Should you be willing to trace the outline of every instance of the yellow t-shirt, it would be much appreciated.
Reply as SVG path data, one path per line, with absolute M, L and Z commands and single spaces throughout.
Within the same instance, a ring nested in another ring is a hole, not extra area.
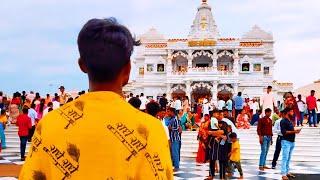
M 238 139 L 236 142 L 232 143 L 232 147 L 231 149 L 233 152 L 230 157 L 230 160 L 235 162 L 239 162 L 240 160 L 240 145 Z
M 2 115 L 4 116 L 0 115 L 0 123 L 6 124 L 7 123 L 7 119 L 6 115 Z
M 84 95 L 72 102 L 67 104 L 56 110 L 51 112 L 44 117 L 37 126 L 27 158 L 20 174 L 19 179 L 45 179 L 49 180 L 68 179 L 116 180 L 129 179 L 173 179 L 172 164 L 170 156 L 169 146 L 165 132 L 160 121 L 134 108 L 129 104 L 119 95 L 112 92 L 93 92 Z

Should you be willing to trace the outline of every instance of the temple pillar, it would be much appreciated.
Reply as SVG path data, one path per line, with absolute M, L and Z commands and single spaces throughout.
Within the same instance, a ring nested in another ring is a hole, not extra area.
M 212 63 L 212 67 L 215 72 L 218 70 L 217 63 L 218 57 L 217 53 L 217 49 L 214 49 L 213 54 Z
M 234 95 L 235 97 L 238 93 L 238 83 L 234 83 L 233 86 Z
M 186 81 L 186 96 L 190 97 L 189 98 L 190 101 L 191 99 L 191 81 Z
M 240 60 L 239 53 L 238 49 L 236 49 L 233 57 L 234 61 L 233 66 L 234 75 L 239 75 L 239 62 Z
M 192 64 L 193 56 L 192 55 L 193 51 L 192 50 L 188 50 L 188 58 L 187 56 L 188 64 L 188 70 L 192 68 Z
M 170 92 L 171 92 L 171 84 L 169 83 L 165 84 L 167 85 L 166 91 L 167 97 L 168 99 L 172 99 L 172 96 Z
M 213 82 L 213 87 L 211 89 L 212 99 L 212 101 L 216 106 L 218 101 L 217 95 L 218 97 L 218 82 L 216 81 Z
M 166 69 L 167 71 L 168 76 L 170 74 L 172 74 L 172 59 L 173 61 L 172 53 L 173 51 L 172 50 L 168 50 L 167 65 Z

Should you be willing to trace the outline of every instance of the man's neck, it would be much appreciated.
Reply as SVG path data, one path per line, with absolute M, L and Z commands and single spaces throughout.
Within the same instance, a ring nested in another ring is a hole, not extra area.
M 123 95 L 122 90 L 122 86 L 120 85 L 115 84 L 117 83 L 99 83 L 89 82 L 89 86 L 90 92 L 101 91 L 111 91 L 118 94 L 122 96 Z

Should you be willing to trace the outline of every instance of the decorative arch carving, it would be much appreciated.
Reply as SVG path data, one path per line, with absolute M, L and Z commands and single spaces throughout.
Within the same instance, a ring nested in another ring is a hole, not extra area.
M 175 58 L 180 56 L 186 58 L 187 60 L 188 56 L 186 53 L 185 53 L 181 51 L 179 51 L 175 53 L 172 55 L 172 58 Z
M 241 60 L 240 64 L 241 62 L 241 64 L 244 63 L 250 63 L 250 62 L 252 59 L 247 55 L 245 55 Z
M 195 53 L 191 56 L 194 58 L 201 56 L 206 56 L 212 59 L 214 58 L 214 55 L 210 53 L 203 50 L 200 51 Z
M 171 87 L 170 93 L 176 92 L 176 91 L 180 90 L 184 92 L 186 92 L 186 87 L 184 85 L 178 84 L 179 85 L 175 85 L 172 89 Z
M 206 88 L 210 90 L 214 89 L 213 88 L 213 86 L 211 84 L 202 82 L 198 82 L 200 83 L 195 83 L 191 86 L 191 90 L 193 91 L 199 88 Z
M 224 51 L 219 52 L 219 54 L 217 55 L 219 58 L 223 56 L 228 56 L 232 58 L 233 58 L 233 54 L 226 50 L 222 50 Z
M 225 91 L 232 93 L 234 93 L 234 89 L 229 85 L 223 84 L 225 85 L 219 85 L 218 88 L 218 92 Z

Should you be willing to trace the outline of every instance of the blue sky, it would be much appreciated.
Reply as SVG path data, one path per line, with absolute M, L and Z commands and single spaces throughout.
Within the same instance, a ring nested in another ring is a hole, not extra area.
M 12 92 L 16 90 L 34 90 L 44 92 L 55 92 L 57 87 L 62 84 L 69 90 L 78 89 L 87 89 L 87 80 L 85 75 L 81 73 L 77 65 L 78 54 L 76 40 L 79 31 L 84 23 L 91 18 L 100 18 L 114 16 L 122 23 L 128 26 L 135 35 L 140 35 L 152 27 L 156 28 L 168 38 L 182 38 L 187 36 L 198 6 L 202 0 L 120 0 L 116 1 L 106 0 L 70 0 L 66 1 L 60 0 L 2 0 L 0 8 L 0 75 L 0 90 L 7 92 Z M 292 81 L 297 88 L 320 78 L 319 60 L 320 40 L 320 1 L 314 0 L 207 0 L 213 9 L 213 13 L 221 35 L 225 37 L 240 37 L 246 32 L 250 30 L 252 26 L 256 24 L 266 31 L 272 31 L 276 41 L 275 48 L 275 53 L 277 60 L 275 78 L 280 81 Z

